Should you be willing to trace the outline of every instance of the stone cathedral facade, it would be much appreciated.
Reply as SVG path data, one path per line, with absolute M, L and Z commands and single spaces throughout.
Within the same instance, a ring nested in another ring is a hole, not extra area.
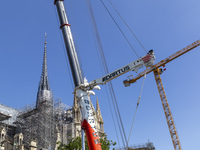
M 0 150 L 56 150 L 57 148 L 56 142 L 60 141 L 61 143 L 67 144 L 69 138 L 74 137 L 81 136 L 81 115 L 80 111 L 76 97 L 74 97 L 73 104 L 72 108 L 68 107 L 60 101 L 53 100 L 53 95 L 50 89 L 48 78 L 47 69 L 47 52 L 46 41 L 45 39 L 44 55 L 43 60 L 42 73 L 39 84 L 38 89 L 36 102 L 33 106 L 27 107 L 23 110 L 19 110 L 0 104 Z M 98 100 L 96 102 L 96 111 L 92 103 L 91 106 L 93 110 L 98 132 L 100 136 L 104 133 L 104 127 L 103 117 L 102 117 Z

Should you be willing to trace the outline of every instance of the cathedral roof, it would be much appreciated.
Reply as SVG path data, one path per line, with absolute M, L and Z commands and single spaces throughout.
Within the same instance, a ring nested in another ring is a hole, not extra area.
M 2 122 L 10 125 L 12 125 L 14 124 L 12 123 L 16 121 L 16 118 L 19 113 L 19 112 L 18 110 L 13 108 L 0 103 L 0 121 L 4 121 Z

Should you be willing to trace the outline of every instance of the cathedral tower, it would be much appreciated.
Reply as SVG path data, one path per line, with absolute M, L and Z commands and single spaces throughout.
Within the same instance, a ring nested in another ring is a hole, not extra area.
M 33 130 L 35 130 L 35 139 L 38 139 L 37 140 L 37 148 L 40 149 L 51 149 L 55 147 L 56 140 L 55 127 L 56 126 L 55 122 L 53 106 L 53 98 L 52 93 L 51 93 L 48 79 L 47 68 L 47 50 L 46 33 L 45 33 L 44 52 L 42 70 L 42 72 L 40 80 L 37 94 L 36 107 L 37 113 L 33 116 L 32 117 L 36 119 L 32 119 L 36 121 L 35 124 L 37 127 Z M 34 124 L 34 122 L 30 123 L 33 124 Z M 34 139 L 30 139 L 33 140 L 35 140 Z
M 97 127 L 101 136 L 102 133 L 104 133 L 104 126 L 103 128 L 104 123 L 101 113 L 100 107 L 99 104 L 98 99 L 97 97 L 96 104 L 96 112 L 97 126 L 99 127 Z
M 73 136 L 74 137 L 81 136 L 81 115 L 79 106 L 78 101 L 75 95 L 74 97 L 73 105 L 72 109 L 73 115 L 74 128 L 75 132 Z M 90 103 L 92 109 L 94 113 L 94 118 L 97 130 L 100 137 L 101 137 L 102 134 L 104 134 L 104 123 L 100 108 L 99 103 L 97 98 L 96 103 L 96 111 L 92 103 Z

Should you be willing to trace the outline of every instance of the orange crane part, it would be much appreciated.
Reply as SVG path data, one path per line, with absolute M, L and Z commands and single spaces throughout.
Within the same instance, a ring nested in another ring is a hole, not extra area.
M 158 68 L 153 71 L 154 73 L 155 78 L 157 85 L 160 96 L 162 103 L 163 108 L 167 122 L 171 137 L 174 147 L 175 150 L 181 150 L 180 142 L 177 134 L 175 126 L 172 115 L 167 99 L 164 89 L 160 75 L 162 72 L 162 70 Z
M 181 147 L 179 139 L 177 133 L 175 125 L 173 119 L 172 115 L 167 99 L 162 82 L 160 75 L 163 71 L 163 70 L 158 67 L 165 66 L 165 64 L 173 60 L 199 46 L 200 46 L 200 40 L 198 40 L 196 41 L 184 48 L 178 51 L 172 55 L 162 60 L 156 64 L 151 67 L 148 68 L 144 71 L 138 74 L 135 78 L 129 79 L 128 79 L 123 82 L 125 86 L 129 86 L 130 84 L 135 82 L 146 74 L 147 74 L 153 71 L 157 85 L 161 100 L 163 108 L 167 122 L 171 137 L 173 144 L 175 150 L 181 150 Z
M 200 45 L 200 40 L 198 40 L 196 41 L 184 48 L 178 51 L 172 55 L 162 60 L 156 64 L 151 67 L 149 67 L 144 71 L 138 74 L 135 78 L 129 79 L 128 79 L 122 82 L 126 85 L 124 86 L 129 86 L 130 84 L 135 82 L 146 74 L 147 74 L 160 67 L 163 66 L 169 62 L 184 54 L 197 47 Z

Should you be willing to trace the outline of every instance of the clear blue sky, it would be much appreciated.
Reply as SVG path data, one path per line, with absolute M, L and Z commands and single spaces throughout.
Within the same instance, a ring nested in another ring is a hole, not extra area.
M 44 33 L 47 32 L 47 41 L 48 71 L 50 86 L 55 98 L 61 98 L 65 104 L 72 106 L 73 100 L 73 86 L 70 79 L 70 72 L 68 71 L 62 37 L 59 27 L 57 13 L 52 0 L 32 1 L 34 0 L 11 0 L 9 1 L 1 0 L 0 5 L 0 89 L 0 103 L 17 108 L 35 102 L 39 82 L 42 69 L 42 63 L 44 44 Z M 147 50 L 154 49 L 157 63 L 163 59 L 200 38 L 200 1 L 196 0 L 185 1 L 179 0 L 174 1 L 144 0 L 115 0 L 113 3 L 137 36 Z M 200 90 L 199 70 L 200 58 L 200 47 L 173 61 L 166 65 L 167 70 L 162 75 L 162 79 L 166 93 L 176 126 L 182 147 L 185 150 L 193 149 L 197 150 L 199 146 L 200 132 L 200 101 L 199 88 Z M 141 101 L 135 122 L 130 142 L 131 145 L 136 144 L 145 143 L 148 139 L 153 142 L 157 150 L 172 150 L 173 146 L 171 140 L 156 84 L 154 79 L 153 72 L 147 76 L 144 88 Z M 85 75 L 89 81 L 101 77 L 102 75 L 94 42 L 87 8 L 86 1 L 70 0 L 65 0 L 65 4 L 72 27 L 72 31 L 77 49 L 80 55 Z M 122 66 L 127 64 L 137 58 L 99 1 L 93 1 L 92 3 L 105 54 L 110 71 L 117 69 Z M 137 73 L 131 72 L 113 81 L 114 87 L 126 132 L 128 135 L 142 82 L 142 79 L 126 89 L 121 82 L 129 75 Z M 112 121 L 104 85 L 101 91 L 95 92 L 98 97 L 105 125 L 105 131 L 110 139 L 117 141 Z M 145 55 L 141 48 L 125 27 L 109 5 L 107 5 L 137 52 L 141 56 Z M 92 100 L 95 105 L 95 96 L 93 96 Z

